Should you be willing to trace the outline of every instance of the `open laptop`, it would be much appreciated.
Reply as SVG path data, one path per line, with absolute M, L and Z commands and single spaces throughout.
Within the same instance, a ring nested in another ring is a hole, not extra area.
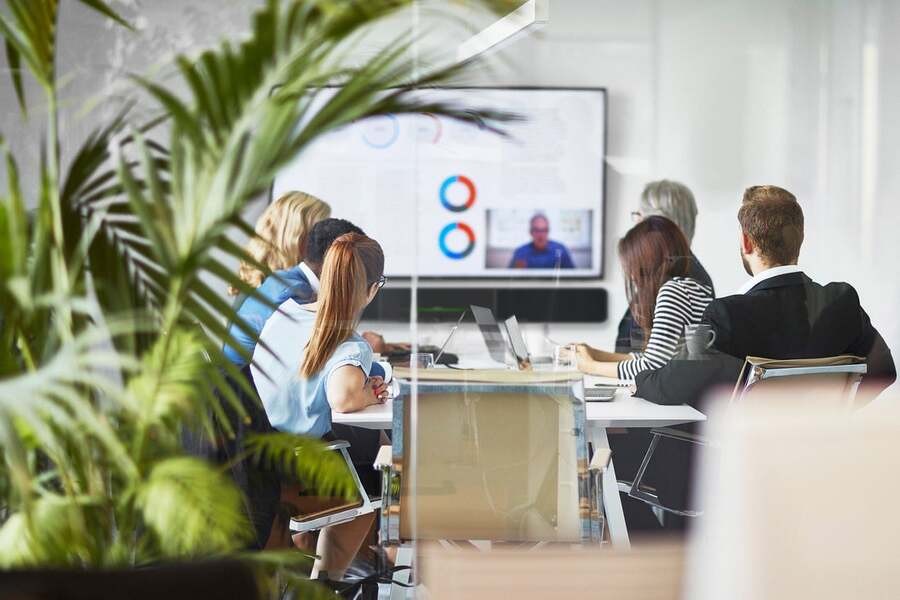
M 508 348 L 507 342 L 503 335 L 500 324 L 497 322 L 491 309 L 485 307 L 474 305 L 470 305 L 470 309 L 475 319 L 487 347 L 489 354 L 495 365 L 493 366 L 506 365 L 506 355 Z
M 505 324 L 511 348 L 519 363 L 526 363 L 530 365 L 545 364 L 550 364 L 554 361 L 551 356 L 538 356 L 532 355 L 529 351 L 524 337 L 519 326 L 516 316 L 514 315 L 505 320 Z
M 435 364 L 440 364 L 441 358 L 445 355 L 445 351 L 449 343 L 462 323 L 467 313 L 467 310 L 463 310 L 457 321 L 448 334 L 441 345 L 434 359 Z

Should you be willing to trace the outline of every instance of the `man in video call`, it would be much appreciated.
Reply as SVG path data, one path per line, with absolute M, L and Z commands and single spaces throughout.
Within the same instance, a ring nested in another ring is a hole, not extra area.
M 560 268 L 565 269 L 571 269 L 575 267 L 568 250 L 563 244 L 549 239 L 550 227 L 548 217 L 538 212 L 530 220 L 530 234 L 533 241 L 515 249 L 508 268 L 547 269 Z

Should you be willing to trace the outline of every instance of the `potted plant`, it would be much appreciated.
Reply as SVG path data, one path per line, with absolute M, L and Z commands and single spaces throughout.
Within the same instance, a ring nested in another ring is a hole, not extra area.
M 140 123 L 126 106 L 68 156 L 59 152 L 60 78 L 55 65 L 60 4 L 57 0 L 7 0 L 0 22 L 11 78 L 24 118 L 43 120 L 43 139 L 27 141 L 41 147 L 38 181 L 20 182 L 17 163 L 0 137 L 7 187 L 0 195 L 0 565 L 6 569 L 55 568 L 88 570 L 133 567 L 222 557 L 246 559 L 243 549 L 251 532 L 238 490 L 220 467 L 184 452 L 183 429 L 230 436 L 227 414 L 246 414 L 226 380 L 235 370 L 220 352 L 235 312 L 219 291 L 230 285 L 250 295 L 256 294 L 227 267 L 223 255 L 254 263 L 231 238 L 235 230 L 254 235 L 241 213 L 249 201 L 266 192 L 276 172 L 319 136 L 361 118 L 387 114 L 425 112 L 488 125 L 506 115 L 417 99 L 414 87 L 441 83 L 456 75 L 462 66 L 421 67 L 409 51 L 416 40 L 406 34 L 360 65 L 346 62 L 346 43 L 412 4 L 412 0 L 268 0 L 254 16 L 250 35 L 238 44 L 224 42 L 196 57 L 178 56 L 175 62 L 184 93 L 136 74 L 132 84 L 152 98 L 159 117 Z M 253 449 L 318 489 L 346 495 L 353 488 L 337 457 L 323 451 L 317 441 L 278 434 L 254 438 Z M 298 555 L 258 553 L 251 557 L 268 576 Z M 103 0 L 76 0 L 124 28 L 130 25 Z M 25 78 L 37 83 L 46 112 L 26 111 Z M 313 115 L 307 110 L 320 87 L 340 86 Z

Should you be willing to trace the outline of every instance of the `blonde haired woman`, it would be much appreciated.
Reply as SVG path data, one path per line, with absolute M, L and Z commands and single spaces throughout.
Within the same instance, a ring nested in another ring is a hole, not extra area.
M 256 345 L 256 338 L 273 311 L 271 305 L 277 305 L 291 297 L 304 301 L 314 301 L 318 282 L 316 275 L 304 261 L 309 232 L 315 224 L 330 217 L 331 209 L 328 204 L 310 194 L 298 191 L 291 191 L 282 195 L 268 206 L 257 221 L 256 236 L 248 242 L 246 249 L 249 255 L 272 270 L 273 276 L 269 276 L 254 266 L 242 262 L 239 268 L 239 276 L 247 284 L 256 288 L 265 301 L 252 297 L 240 297 L 236 302 L 238 317 L 242 323 L 232 323 L 228 331 L 238 347 L 226 344 L 223 348 L 224 355 L 239 368 L 247 365 Z M 229 294 L 238 295 L 238 290 L 231 288 Z
M 287 299 L 264 325 L 250 368 L 260 397 L 271 425 L 277 430 L 314 437 L 329 437 L 332 429 L 331 412 L 351 412 L 384 402 L 387 393 L 382 377 L 368 377 L 374 357 L 370 346 L 355 330 L 364 309 L 373 299 L 385 282 L 383 252 L 378 243 L 362 234 L 350 233 L 335 239 L 325 256 L 321 277 L 321 286 L 316 303 L 299 304 L 295 299 Z M 368 515 L 343 524 L 324 528 L 319 537 L 312 577 L 325 573 L 330 580 L 340 580 L 345 570 L 362 545 L 374 517 Z M 365 449 L 350 447 L 358 452 Z
M 265 265 L 273 272 L 297 266 L 304 258 L 307 235 L 314 224 L 331 216 L 331 208 L 327 203 L 310 194 L 299 191 L 291 191 L 285 193 L 267 207 L 256 222 L 255 236 L 246 244 L 246 251 L 253 259 Z M 239 268 L 239 275 L 242 280 L 253 287 L 259 287 L 267 275 L 250 264 L 242 262 Z M 232 287 L 228 290 L 230 295 L 238 295 L 240 291 Z

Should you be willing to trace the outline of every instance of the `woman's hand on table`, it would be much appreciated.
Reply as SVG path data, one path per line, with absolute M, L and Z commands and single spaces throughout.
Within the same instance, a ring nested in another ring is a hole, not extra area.
M 388 399 L 390 392 L 390 385 L 386 383 L 382 377 L 378 376 L 369 377 L 366 383 L 366 388 L 371 394 L 372 399 L 368 405 L 373 405 L 382 404 Z
M 608 361 L 608 357 L 609 353 L 606 352 L 593 347 L 585 343 L 575 344 L 575 349 L 576 355 L 582 355 L 587 359 L 603 362 Z
M 577 370 L 585 374 L 608 377 L 614 378 L 618 376 L 618 367 L 619 355 L 595 349 L 585 344 L 577 344 L 575 351 L 575 362 Z
M 587 344 L 581 343 L 576 345 L 576 356 L 582 356 L 586 359 L 595 361 L 596 362 L 618 362 L 631 358 L 626 354 L 620 354 L 609 352 L 592 347 Z
M 589 351 L 583 344 L 576 345 L 575 356 L 575 364 L 578 371 L 588 374 L 593 374 L 596 361 L 594 360 Z
M 574 345 L 575 350 L 574 353 L 576 359 L 580 358 L 585 359 L 593 359 L 593 355 L 594 349 L 587 344 L 583 343 L 579 343 Z

